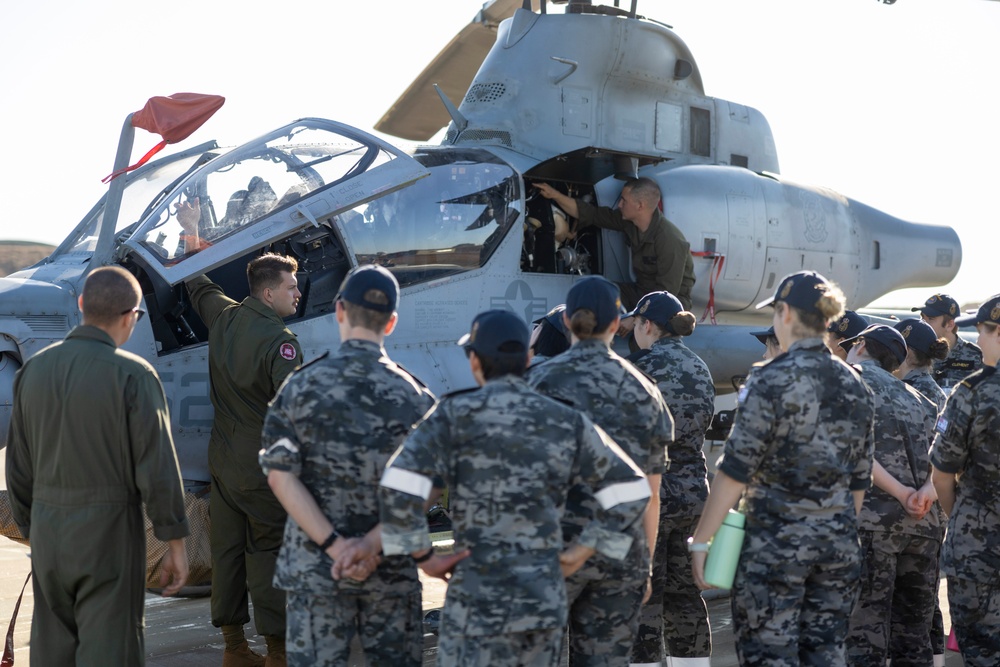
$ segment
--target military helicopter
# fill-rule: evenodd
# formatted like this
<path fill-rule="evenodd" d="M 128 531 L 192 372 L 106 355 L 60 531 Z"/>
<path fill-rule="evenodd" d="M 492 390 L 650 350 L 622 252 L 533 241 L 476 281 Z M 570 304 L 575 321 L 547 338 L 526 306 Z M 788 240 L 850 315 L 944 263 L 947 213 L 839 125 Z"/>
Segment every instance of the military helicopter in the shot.
<path fill-rule="evenodd" d="M 957 234 L 949 227 L 906 222 L 825 188 L 782 179 L 771 129 L 761 111 L 705 94 L 695 57 L 673 29 L 637 14 L 635 0 L 630 8 L 571 0 L 563 13 L 549 13 L 547 0 L 493 0 L 375 126 L 380 131 L 422 142 L 447 123 L 442 143 L 405 151 L 367 132 L 319 117 L 299 119 L 232 149 L 205 142 L 151 162 L 112 181 L 108 192 L 47 259 L 0 281 L 0 433 L 7 434 L 13 374 L 23 361 L 79 324 L 76 297 L 89 269 L 114 262 L 139 277 L 149 317 L 141 322 L 126 348 L 152 361 L 165 385 L 184 479 L 196 486 L 208 479 L 205 451 L 213 417 L 208 392 L 207 331 L 188 303 L 183 281 L 205 272 L 236 300 L 247 295 L 245 267 L 250 258 L 268 249 L 298 258 L 303 299 L 289 322 L 309 359 L 338 345 L 332 301 L 343 276 L 355 265 L 371 262 L 389 267 L 401 284 L 400 325 L 388 341 L 389 353 L 439 394 L 472 384 L 464 354 L 455 344 L 477 311 L 506 307 L 531 322 L 561 302 L 579 276 L 600 274 L 617 281 L 630 279 L 630 255 L 622 234 L 594 228 L 570 236 L 558 233 L 559 215 L 530 185 L 541 180 L 600 205 L 614 206 L 626 177 L 649 176 L 662 187 L 664 214 L 684 232 L 695 256 L 694 310 L 706 317 L 688 344 L 708 362 L 720 392 L 727 392 L 761 352 L 749 333 L 769 316 L 753 309 L 788 272 L 812 268 L 837 281 L 855 308 L 898 288 L 943 285 L 956 275 L 963 255 Z M 175 205 L 198 198 L 203 248 L 188 247 Z M 124 126 L 114 171 L 127 167 L 135 132 L 128 118 Z M 427 83 L 438 79 L 444 84 L 436 95 Z"/>

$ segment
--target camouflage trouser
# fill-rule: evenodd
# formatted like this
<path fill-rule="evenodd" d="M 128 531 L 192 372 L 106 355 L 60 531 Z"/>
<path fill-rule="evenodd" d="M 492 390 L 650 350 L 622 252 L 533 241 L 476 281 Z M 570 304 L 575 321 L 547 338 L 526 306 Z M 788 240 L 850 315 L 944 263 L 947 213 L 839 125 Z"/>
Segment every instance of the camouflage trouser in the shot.
<path fill-rule="evenodd" d="M 1000 583 L 996 579 L 986 584 L 950 577 L 947 580 L 950 615 L 964 663 L 967 667 L 994 667 L 1000 663 Z"/>
<path fill-rule="evenodd" d="M 879 531 L 861 530 L 860 534 L 864 556 L 859 599 L 851 615 L 847 644 L 849 665 L 883 667 L 890 657 L 893 667 L 920 666 L 930 665 L 933 661 L 930 634 L 937 593 L 937 578 L 940 543 L 939 539 L 906 535 L 892 535 Z"/>
<path fill-rule="evenodd" d="M 664 660 L 664 642 L 671 657 L 706 657 L 711 655 L 711 629 L 706 605 L 693 579 L 686 539 L 692 534 L 700 516 L 669 519 L 661 519 L 654 558 L 651 598 L 641 611 L 638 630 L 632 653 L 632 663 L 656 663 Z"/>
<path fill-rule="evenodd" d="M 333 667 L 347 664 L 353 637 L 357 634 L 364 649 L 369 667 L 420 667 L 422 658 L 423 638 L 420 592 L 398 598 L 369 594 L 347 595 L 288 592 L 286 648 L 289 666 L 294 667 Z"/>
<path fill-rule="evenodd" d="M 439 667 L 558 667 L 564 632 L 563 628 L 549 629 L 495 636 L 487 635 L 461 635 L 449 633 L 443 626 L 438 645 L 438 658 L 437 663 Z"/>
<path fill-rule="evenodd" d="M 614 563 L 599 554 L 592 557 L 585 566 L 566 581 L 569 616 L 569 656 L 568 663 L 570 667 L 627 667 L 638 625 L 639 614 L 648 579 L 648 552 L 644 545 L 638 558 L 630 553 L 626 563 Z"/>
<path fill-rule="evenodd" d="M 844 645 L 849 615 L 856 599 L 861 557 L 855 526 L 826 530 L 820 535 L 798 534 L 796 525 L 781 525 L 777 535 L 756 527 L 748 515 L 747 532 L 732 593 L 733 622 L 738 657 L 741 665 L 797 666 L 806 665 L 825 667 L 844 664 L 846 660 Z"/>

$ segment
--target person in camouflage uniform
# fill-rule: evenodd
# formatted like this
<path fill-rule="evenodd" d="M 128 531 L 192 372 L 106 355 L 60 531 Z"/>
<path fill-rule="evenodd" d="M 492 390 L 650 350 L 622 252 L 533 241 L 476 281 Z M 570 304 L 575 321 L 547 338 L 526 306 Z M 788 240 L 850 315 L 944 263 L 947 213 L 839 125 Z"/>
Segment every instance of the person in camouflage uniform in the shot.
<path fill-rule="evenodd" d="M 834 355 L 841 359 L 846 361 L 847 351 L 839 344 L 845 340 L 856 336 L 869 325 L 868 319 L 852 310 L 846 310 L 842 316 L 830 324 L 827 330 L 826 342 L 828 347 Z"/>
<path fill-rule="evenodd" d="M 657 387 L 632 365 L 608 348 L 619 326 L 620 303 L 617 286 L 601 277 L 592 275 L 577 282 L 568 293 L 564 316 L 574 342 L 569 350 L 529 370 L 528 383 L 541 393 L 576 407 L 604 429 L 645 472 L 653 495 L 642 524 L 632 528 L 633 547 L 625 560 L 596 557 L 566 582 L 570 608 L 569 637 L 569 665 L 628 665 L 643 599 L 649 585 L 651 552 L 655 547 L 659 520 L 659 481 L 666 468 L 666 448 L 673 438 L 673 419 Z M 564 541 L 571 544 L 589 520 L 594 508 L 588 487 L 578 486 L 571 491 L 562 525 Z"/>
<path fill-rule="evenodd" d="M 961 312 L 958 302 L 948 294 L 935 294 L 928 298 L 923 306 L 911 308 L 913 312 L 919 311 L 922 319 L 933 328 L 938 337 L 943 337 L 950 345 L 950 352 L 944 360 L 936 360 L 934 364 L 933 375 L 936 382 L 949 394 L 957 383 L 982 366 L 982 352 L 976 345 L 966 341 L 959 336 L 956 321 Z"/>
<path fill-rule="evenodd" d="M 774 305 L 774 329 L 785 353 L 767 362 L 755 364 L 738 398 L 739 408 L 700 521 L 689 545 L 694 576 L 701 589 L 710 587 L 703 579 L 709 541 L 742 494 L 740 509 L 746 516 L 746 532 L 732 594 L 734 632 L 740 665 L 844 665 L 846 660 L 844 644 L 850 612 L 857 594 L 861 564 L 857 522 L 865 491 L 871 485 L 874 399 L 856 371 L 830 354 L 824 342 L 827 325 L 842 313 L 844 299 L 839 289 L 814 272 L 800 272 L 784 277 L 774 296 L 757 306 Z"/>
<path fill-rule="evenodd" d="M 434 405 L 434 395 L 386 356 L 382 340 L 395 329 L 399 285 L 386 269 L 365 264 L 348 274 L 337 296 L 335 313 L 342 343 L 337 351 L 307 364 L 289 376 L 270 405 L 263 428 L 260 463 L 276 496 L 289 513 L 275 573 L 275 585 L 288 593 L 287 648 L 290 665 L 328 667 L 347 664 L 352 639 L 357 633 L 370 664 L 391 667 L 419 667 L 423 648 L 420 584 L 411 558 L 387 556 L 364 582 L 331 579 L 331 567 L 353 538 L 365 535 L 379 523 L 378 482 L 386 463 L 416 422 Z"/>
<path fill-rule="evenodd" d="M 582 414 L 530 390 L 521 377 L 527 365 L 529 334 L 525 323 L 509 311 L 492 310 L 476 316 L 469 334 L 459 341 L 466 349 L 478 388 L 450 394 L 439 403 L 414 430 L 390 462 L 381 481 L 381 546 L 385 554 L 411 554 L 431 574 L 443 576 L 454 566 L 441 619 L 438 660 L 440 667 L 557 666 L 568 611 L 562 578 L 582 566 L 595 551 L 618 561 L 628 554 L 633 542 L 631 526 L 639 522 L 649 496 L 649 487 L 640 470 L 616 444 Z M 449 490 L 457 554 L 450 563 L 439 565 L 443 557 L 433 555 L 421 505 L 439 475 Z M 591 517 L 572 544 L 564 549 L 559 522 L 570 486 L 587 487 Z"/>
<path fill-rule="evenodd" d="M 978 344 L 983 353 L 984 367 L 957 385 L 938 421 L 936 437 L 931 452 L 934 483 L 943 509 L 950 517 L 942 555 L 942 571 L 947 578 L 949 604 L 952 623 L 965 665 L 981 667 L 1000 665 L 1000 502 L 1000 376 L 995 372 L 1000 355 L 1000 297 L 999 293 L 984 303 L 973 316 L 958 319 L 961 326 L 975 323 L 979 333 Z"/>
<path fill-rule="evenodd" d="M 860 532 L 864 558 L 860 595 L 851 616 L 847 644 L 849 665 L 883 667 L 889 659 L 894 666 L 921 667 L 932 664 L 931 627 L 937 596 L 938 557 L 942 535 L 937 513 L 929 510 L 936 497 L 930 477 L 928 453 L 937 412 L 933 403 L 891 374 L 908 356 L 904 336 L 888 325 L 875 324 L 841 345 L 849 349 L 847 361 L 862 368 L 861 377 L 875 396 L 875 419 L 874 488 L 867 494 L 860 517 Z"/>
<path fill-rule="evenodd" d="M 703 446 L 706 431 L 710 427 L 714 413 L 715 390 L 711 374 L 705 362 L 687 347 L 681 338 L 694 332 L 697 320 L 670 292 L 654 292 L 643 297 L 634 311 L 624 317 L 636 317 L 633 333 L 642 351 L 628 358 L 655 381 L 674 419 L 674 440 L 670 446 L 670 467 L 661 477 L 659 527 L 654 557 L 651 598 L 641 611 L 638 631 L 632 653 L 632 664 L 657 665 L 664 660 L 664 639 L 672 665 L 679 667 L 709 667 L 712 644 L 707 607 L 691 575 L 691 562 L 686 540 L 693 532 L 708 493 L 707 469 Z"/>
<path fill-rule="evenodd" d="M 918 319 L 912 318 L 895 323 L 894 327 L 906 339 L 907 349 L 907 358 L 893 374 L 918 391 L 926 398 L 936 405 L 937 416 L 943 412 L 947 398 L 946 392 L 934 381 L 931 371 L 933 360 L 942 360 L 947 357 L 949 350 L 947 340 L 938 337 L 932 326 Z M 943 615 L 940 609 L 939 595 L 935 595 L 936 602 L 930 637 L 935 667 L 943 667 L 944 663 L 946 644 Z M 932 508 L 937 514 L 940 527 L 940 539 L 944 540 L 944 530 L 947 524 L 947 518 L 938 502 Z M 940 574 L 936 579 L 940 582 Z"/>

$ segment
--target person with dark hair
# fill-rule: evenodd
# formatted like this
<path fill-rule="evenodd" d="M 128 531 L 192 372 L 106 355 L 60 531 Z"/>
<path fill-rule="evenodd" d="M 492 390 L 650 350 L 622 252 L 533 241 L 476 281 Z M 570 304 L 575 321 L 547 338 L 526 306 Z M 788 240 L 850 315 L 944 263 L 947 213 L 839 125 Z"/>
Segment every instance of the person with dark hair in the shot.
<path fill-rule="evenodd" d="M 24 538 L 30 539 L 34 600 L 31 634 L 31 665 L 144 665 L 143 594 L 146 569 L 146 538 L 143 526 L 143 507 L 151 522 L 154 535 L 169 547 L 160 563 L 163 595 L 177 594 L 187 579 L 188 561 L 183 538 L 189 534 L 181 481 L 164 393 L 156 372 L 144 359 L 121 349 L 142 317 L 140 285 L 130 273 L 119 267 L 101 267 L 88 274 L 79 301 L 83 322 L 64 339 L 29 358 L 14 379 L 11 420 L 7 439 L 6 478 L 13 517 Z"/>
<path fill-rule="evenodd" d="M 661 478 L 658 536 L 653 559 L 652 594 L 648 603 L 643 606 L 631 659 L 633 664 L 657 664 L 664 661 L 688 667 L 709 667 L 712 647 L 711 632 L 707 608 L 691 573 L 691 561 L 686 542 L 698 521 L 708 492 L 707 468 L 703 448 L 705 434 L 711 425 L 714 413 L 715 389 L 707 364 L 684 344 L 682 338 L 695 332 L 696 319 L 670 292 L 654 292 L 643 297 L 634 310 L 626 315 L 637 318 L 633 333 L 642 351 L 628 357 L 638 368 L 654 380 L 674 419 L 674 439 L 669 448 L 670 466 Z"/>
<path fill-rule="evenodd" d="M 895 323 L 894 328 L 902 334 L 907 346 L 907 356 L 894 373 L 899 378 L 914 388 L 936 405 L 938 414 L 944 409 L 948 394 L 935 382 L 931 373 L 933 362 L 947 359 L 950 349 L 946 339 L 939 337 L 931 326 L 922 320 L 911 318 Z"/>
<path fill-rule="evenodd" d="M 414 430 L 387 466 L 381 481 L 381 530 L 362 540 L 370 545 L 362 554 L 410 555 L 427 574 L 449 579 L 438 644 L 438 664 L 444 667 L 558 667 L 567 614 L 566 590 L 562 580 L 580 568 L 596 553 L 617 561 L 627 556 L 633 541 L 630 526 L 638 523 L 649 496 L 648 483 L 626 454 L 582 413 L 531 391 L 522 378 L 529 359 L 529 332 L 524 322 L 510 311 L 490 310 L 475 316 L 469 333 L 459 341 L 468 354 L 470 371 L 479 387 L 446 395 Z M 449 490 L 457 553 L 450 556 L 436 555 L 431 547 L 423 505 L 439 476 Z M 558 526 L 570 487 L 587 489 L 585 497 L 592 513 L 573 542 L 565 545 Z"/>
<path fill-rule="evenodd" d="M 641 296 L 654 291 L 667 291 L 675 295 L 687 310 L 692 307 L 691 292 L 695 282 L 693 261 L 690 251 L 690 245 L 681 231 L 662 214 L 659 207 L 662 195 L 656 182 L 648 178 L 631 179 L 624 185 L 616 208 L 597 207 L 587 202 L 567 196 L 546 183 L 538 182 L 533 185 L 544 197 L 553 201 L 571 217 L 578 220 L 581 227 L 591 225 L 624 233 L 631 251 L 632 267 L 637 281 L 619 283 L 621 299 L 626 308 L 634 308 Z"/>
<path fill-rule="evenodd" d="M 959 336 L 957 320 L 961 314 L 958 302 L 948 294 L 935 294 L 928 298 L 923 306 L 911 308 L 913 312 L 919 311 L 921 319 L 932 327 L 937 336 L 946 340 L 950 347 L 949 355 L 943 360 L 936 360 L 933 365 L 933 375 L 936 382 L 949 394 L 957 383 L 981 367 L 983 356 L 981 350 L 974 344 L 966 341 Z"/>
<path fill-rule="evenodd" d="M 620 303 L 618 287 L 601 276 L 590 276 L 577 281 L 569 291 L 563 316 L 572 338 L 572 348 L 549 361 L 531 368 L 527 382 L 541 393 L 575 407 L 604 429 L 646 474 L 651 495 L 642 523 L 631 527 L 632 547 L 624 561 L 597 556 L 566 582 L 570 609 L 569 632 L 569 665 L 628 665 L 644 597 L 650 593 L 650 565 L 658 531 L 660 478 L 667 468 L 667 446 L 673 441 L 673 419 L 656 385 L 630 363 L 609 349 L 620 323 Z M 566 544 L 572 544 L 595 511 L 586 486 L 578 486 L 571 491 L 561 526 Z"/>
<path fill-rule="evenodd" d="M 694 577 L 700 588 L 710 588 L 703 575 L 710 541 L 737 500 L 746 519 L 746 530 L 732 592 L 734 634 L 740 665 L 844 665 L 846 660 L 844 643 L 862 569 L 856 517 L 871 483 L 874 403 L 872 395 L 855 370 L 830 354 L 824 340 L 828 325 L 842 314 L 844 298 L 839 288 L 815 272 L 803 271 L 783 277 L 774 295 L 756 307 L 773 306 L 773 327 L 784 353 L 771 360 L 755 364 L 739 393 L 735 423 L 717 470 L 699 523 L 689 542 Z"/>
<path fill-rule="evenodd" d="M 852 310 L 845 310 L 842 316 L 830 324 L 827 330 L 827 344 L 832 353 L 841 359 L 846 361 L 847 351 L 839 345 L 843 340 L 855 337 L 869 325 L 868 319 Z"/>
<path fill-rule="evenodd" d="M 945 338 L 939 338 L 933 328 L 922 320 L 911 318 L 892 325 L 905 339 L 907 346 L 907 357 L 894 373 L 896 377 L 901 379 L 919 392 L 936 406 L 936 416 L 940 416 L 944 409 L 947 399 L 946 393 L 934 380 L 931 374 L 933 360 L 944 360 L 949 353 L 949 346 Z M 940 609 L 940 596 L 936 595 L 930 638 L 935 667 L 944 664 L 946 645 L 943 615 Z M 943 541 L 947 518 L 938 502 L 930 508 L 937 513 L 939 526 L 938 535 L 939 542 Z M 924 500 L 922 496 L 914 500 L 914 503 L 933 502 L 931 498 Z M 933 440 L 934 432 L 929 436 Z M 940 574 L 937 579 L 940 583 Z"/>
<path fill-rule="evenodd" d="M 551 310 L 542 318 L 535 321 L 530 340 L 530 347 L 533 353 L 531 364 L 537 364 L 564 352 L 570 347 L 570 339 L 562 315 L 565 309 L 565 304 L 560 304 Z"/>
<path fill-rule="evenodd" d="M 975 325 L 979 335 L 977 343 L 983 354 L 983 367 L 956 385 L 936 426 L 936 437 L 930 454 L 934 484 L 942 507 L 949 519 L 941 560 L 942 572 L 947 580 L 950 615 L 964 663 L 971 667 L 996 666 L 1000 661 L 1000 591 L 997 586 L 1000 575 L 1000 426 L 1000 376 L 995 372 L 1000 356 L 1000 293 L 982 304 L 975 314 L 958 319 L 958 326 Z"/>
<path fill-rule="evenodd" d="M 919 666 L 932 664 L 931 627 L 937 596 L 937 573 L 941 533 L 938 514 L 929 508 L 935 498 L 928 455 L 937 409 L 926 397 L 891 374 L 907 358 L 907 345 L 902 335 L 891 326 L 875 323 L 841 344 L 849 349 L 847 362 L 860 365 L 862 378 L 875 397 L 873 488 L 866 496 L 859 520 L 864 566 L 859 598 L 851 615 L 847 644 L 849 665 L 883 667 L 889 659 L 893 665 Z"/>
<path fill-rule="evenodd" d="M 288 655 L 291 666 L 347 665 L 353 637 L 358 634 L 364 652 L 374 664 L 420 667 L 423 646 L 420 582 L 410 557 L 386 556 L 363 581 L 331 578 L 331 569 L 352 543 L 376 528 L 379 521 L 378 486 L 383 469 L 411 429 L 435 403 L 434 396 L 420 382 L 387 358 L 382 342 L 396 327 L 399 286 L 394 276 L 382 267 L 364 264 L 347 275 L 336 298 L 335 315 L 342 343 L 335 352 L 322 356 L 292 373 L 279 389 L 268 410 L 263 429 L 260 463 L 274 492 L 289 514 L 275 573 L 276 585 L 288 593 Z"/>
<path fill-rule="evenodd" d="M 750 332 L 766 348 L 761 358 L 765 361 L 776 357 L 782 353 L 780 344 L 774 331 L 773 326 L 765 330 Z"/>
<path fill-rule="evenodd" d="M 213 625 L 221 627 L 225 641 L 223 667 L 261 667 L 265 659 L 248 648 L 243 627 L 249 620 L 248 593 L 252 599 L 257 631 L 267 640 L 267 667 L 282 667 L 285 663 L 286 602 L 284 592 L 273 585 L 274 572 L 287 514 L 269 487 L 257 460 L 266 408 L 284 379 L 302 363 L 302 350 L 295 335 L 282 321 L 296 312 L 301 295 L 297 286 L 295 258 L 268 253 L 255 258 L 246 266 L 250 295 L 240 303 L 231 299 L 205 275 L 186 282 L 193 308 L 209 329 L 209 377 L 214 419 L 208 450 L 211 491 L 210 498 L 212 569 L 211 614 Z"/>

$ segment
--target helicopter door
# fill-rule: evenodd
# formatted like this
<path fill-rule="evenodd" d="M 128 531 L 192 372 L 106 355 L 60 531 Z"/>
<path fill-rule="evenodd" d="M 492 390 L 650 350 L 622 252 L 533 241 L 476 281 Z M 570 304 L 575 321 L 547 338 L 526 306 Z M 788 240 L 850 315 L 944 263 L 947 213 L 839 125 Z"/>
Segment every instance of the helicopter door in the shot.
<path fill-rule="evenodd" d="M 306 119 L 290 124 L 213 160 L 172 186 L 123 245 L 170 285 L 177 284 L 311 226 L 330 226 L 330 219 L 344 211 L 406 187 L 430 172 L 403 152 L 369 134 L 341 124 L 320 119 Z"/>

